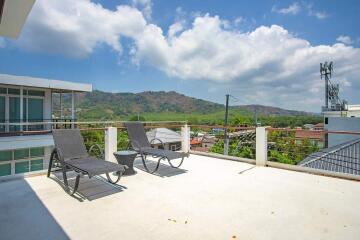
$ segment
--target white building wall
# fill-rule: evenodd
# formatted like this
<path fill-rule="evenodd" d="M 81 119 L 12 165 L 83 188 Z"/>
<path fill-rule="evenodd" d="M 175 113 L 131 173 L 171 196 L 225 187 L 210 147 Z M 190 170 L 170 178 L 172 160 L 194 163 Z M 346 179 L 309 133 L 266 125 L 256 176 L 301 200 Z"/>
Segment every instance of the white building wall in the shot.
<path fill-rule="evenodd" d="M 356 132 L 360 132 L 360 118 L 340 117 L 329 117 L 328 120 L 328 124 L 324 125 L 325 130 L 332 131 L 345 131 Z M 360 135 L 340 134 L 333 134 L 329 133 L 328 136 L 328 147 L 330 147 L 349 141 L 360 138 Z"/>

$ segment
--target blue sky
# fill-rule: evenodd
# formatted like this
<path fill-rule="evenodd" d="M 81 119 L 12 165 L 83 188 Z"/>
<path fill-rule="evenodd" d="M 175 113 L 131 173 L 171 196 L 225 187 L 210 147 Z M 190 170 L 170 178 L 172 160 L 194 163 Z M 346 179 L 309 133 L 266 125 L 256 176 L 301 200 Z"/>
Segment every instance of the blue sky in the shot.
<path fill-rule="evenodd" d="M 0 61 L 0 73 L 41 77 L 92 83 L 96 89 L 113 92 L 170 91 L 174 90 L 187 95 L 223 103 L 226 92 L 235 96 L 240 100 L 235 104 L 258 104 L 278 106 L 286 108 L 319 112 L 323 101 L 323 84 L 318 75 L 319 63 L 327 60 L 335 62 L 335 73 L 333 81 L 341 84 L 342 97 L 347 99 L 351 103 L 360 103 L 357 93 L 360 89 L 359 77 L 360 71 L 360 28 L 355 26 L 359 21 L 360 1 L 195 1 L 174 0 L 170 1 L 142 0 L 116 1 L 98 1 L 79 0 L 75 2 L 68 0 L 37 0 L 20 37 L 16 40 L 0 38 L 0 57 L 7 61 Z"/>

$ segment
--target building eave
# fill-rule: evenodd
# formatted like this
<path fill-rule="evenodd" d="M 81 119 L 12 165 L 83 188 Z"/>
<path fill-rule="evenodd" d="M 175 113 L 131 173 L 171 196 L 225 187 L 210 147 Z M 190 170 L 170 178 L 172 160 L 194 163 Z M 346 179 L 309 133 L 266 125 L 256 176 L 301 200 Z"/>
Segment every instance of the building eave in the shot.
<path fill-rule="evenodd" d="M 36 0 L 0 0 L 0 36 L 3 36 L 13 38 L 17 38 L 20 34 L 21 31 L 30 12 Z"/>
<path fill-rule="evenodd" d="M 0 74 L 0 84 L 7 85 L 23 86 L 28 87 L 40 88 L 51 89 L 60 91 L 91 92 L 92 90 L 92 84 L 79 83 L 75 82 L 63 81 L 50 79 L 30 77 L 26 76 L 20 76 L 4 74 Z"/>

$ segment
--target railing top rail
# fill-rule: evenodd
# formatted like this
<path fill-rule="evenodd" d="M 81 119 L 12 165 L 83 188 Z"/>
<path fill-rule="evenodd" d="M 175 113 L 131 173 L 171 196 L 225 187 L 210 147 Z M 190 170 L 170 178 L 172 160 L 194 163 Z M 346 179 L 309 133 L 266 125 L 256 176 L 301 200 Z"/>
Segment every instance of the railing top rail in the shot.
<path fill-rule="evenodd" d="M 281 128 L 277 128 L 267 127 L 269 128 L 265 128 L 269 131 L 275 131 L 292 132 L 300 132 L 304 131 L 309 132 L 313 132 L 325 134 L 331 133 L 332 134 L 345 134 L 356 135 L 360 135 L 360 132 L 358 131 L 344 131 L 326 130 L 315 130 L 301 129 L 297 129 Z"/>
<path fill-rule="evenodd" d="M 56 125 L 67 124 L 65 125 L 71 124 L 80 125 L 99 124 L 106 124 L 104 125 L 110 124 L 114 124 L 112 125 L 119 124 L 123 124 L 127 122 L 128 121 L 70 121 L 72 122 L 66 121 L 36 121 L 34 122 L 9 122 L 1 123 L 0 121 L 0 126 L 21 126 L 42 125 L 53 125 L 58 124 Z M 142 123 L 147 124 L 175 124 L 175 123 L 184 125 L 188 123 L 185 121 L 145 121 Z"/>

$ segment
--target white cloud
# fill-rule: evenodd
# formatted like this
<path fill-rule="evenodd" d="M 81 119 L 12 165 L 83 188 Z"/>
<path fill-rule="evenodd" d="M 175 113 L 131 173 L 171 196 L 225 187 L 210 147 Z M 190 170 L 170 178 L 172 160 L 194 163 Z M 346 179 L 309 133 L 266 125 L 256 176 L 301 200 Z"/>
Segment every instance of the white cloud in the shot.
<path fill-rule="evenodd" d="M 302 102 L 306 99 L 322 99 L 323 83 L 319 78 L 318 69 L 319 63 L 330 60 L 335 62 L 336 76 L 340 78 L 346 77 L 343 87 L 355 82 L 360 74 L 360 49 L 341 44 L 312 46 L 308 41 L 295 37 L 282 27 L 275 25 L 268 27 L 262 26 L 250 32 L 243 33 L 223 27 L 223 20 L 216 16 L 204 15 L 195 19 L 191 27 L 183 30 L 178 36 L 166 37 L 160 28 L 154 25 L 148 25 L 145 32 L 136 39 L 136 47 L 135 56 L 138 62 L 151 65 L 165 72 L 170 76 L 192 80 L 196 79 L 203 80 L 219 86 L 219 92 L 222 86 L 237 92 L 248 99 L 279 105 L 289 105 L 303 109 L 314 105 L 304 106 Z"/>
<path fill-rule="evenodd" d="M 286 8 L 277 8 L 277 6 L 275 5 L 273 6 L 271 11 L 274 12 L 286 15 L 296 15 L 301 11 L 301 7 L 299 3 L 295 2 L 294 2 Z"/>
<path fill-rule="evenodd" d="M 122 47 L 119 40 L 121 36 L 134 38 L 138 34 L 142 32 L 146 22 L 141 12 L 135 8 L 128 6 L 119 6 L 113 11 L 103 8 L 100 4 L 96 4 L 88 0 L 79 0 L 75 1 L 69 0 L 38 0 L 35 4 L 22 33 L 21 37 L 16 43 L 19 47 L 33 51 L 44 51 L 63 54 L 78 57 L 82 57 L 92 53 L 95 48 L 104 43 L 112 48 L 118 53 L 122 53 Z"/>
<path fill-rule="evenodd" d="M 313 5 L 311 4 L 304 3 L 306 6 L 308 11 L 308 15 L 311 16 L 313 16 L 321 20 L 325 19 L 329 17 L 329 14 L 324 11 L 322 11 L 314 10 Z"/>
<path fill-rule="evenodd" d="M 340 35 L 336 40 L 339 42 L 349 45 L 350 45 L 355 42 L 351 39 L 351 37 L 344 35 Z"/>
<path fill-rule="evenodd" d="M 199 14 L 193 20 L 191 25 L 187 25 L 179 18 L 165 32 L 158 26 L 147 22 L 141 11 L 129 6 L 119 6 L 113 12 L 87 0 L 70 1 L 38 0 L 19 39 L 15 43 L 18 47 L 34 51 L 54 52 L 77 57 L 90 55 L 99 45 L 108 45 L 117 53 L 122 53 L 121 38 L 125 37 L 133 40 L 133 45 L 130 53 L 134 62 L 141 66 L 146 64 L 165 72 L 168 76 L 185 80 L 198 80 L 204 83 L 204 92 L 208 87 L 220 93 L 231 91 L 246 103 L 261 103 L 293 108 L 319 110 L 324 83 L 319 78 L 319 62 L 334 61 L 336 74 L 350 99 L 356 97 L 360 87 L 357 81 L 360 71 L 360 49 L 340 43 L 314 46 L 304 39 L 296 37 L 279 25 L 261 26 L 251 31 L 243 32 L 239 29 L 228 28 L 230 21 L 206 14 Z"/>
<path fill-rule="evenodd" d="M 152 11 L 152 7 L 153 5 L 152 0 L 132 0 L 133 6 L 136 8 L 140 9 L 144 15 L 146 19 L 151 19 Z"/>
<path fill-rule="evenodd" d="M 238 26 L 244 22 L 244 18 L 242 17 L 237 17 L 237 19 L 236 17 L 234 21 L 233 21 L 235 26 Z"/>

